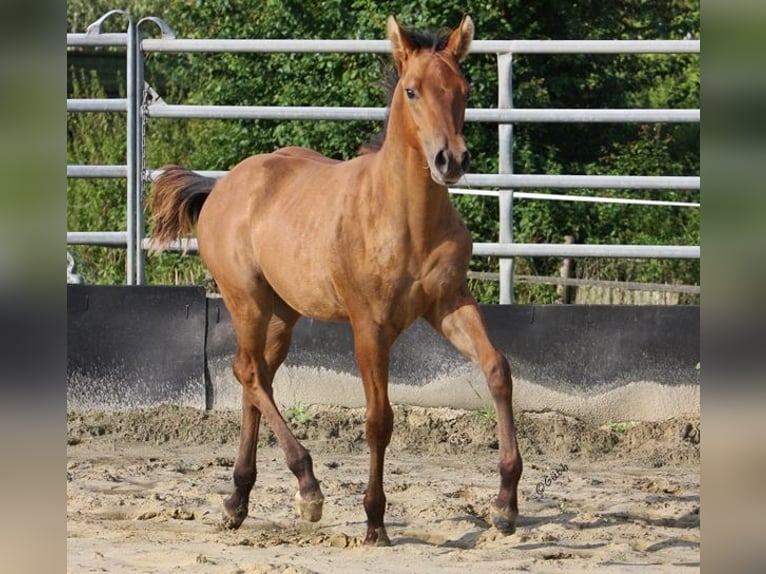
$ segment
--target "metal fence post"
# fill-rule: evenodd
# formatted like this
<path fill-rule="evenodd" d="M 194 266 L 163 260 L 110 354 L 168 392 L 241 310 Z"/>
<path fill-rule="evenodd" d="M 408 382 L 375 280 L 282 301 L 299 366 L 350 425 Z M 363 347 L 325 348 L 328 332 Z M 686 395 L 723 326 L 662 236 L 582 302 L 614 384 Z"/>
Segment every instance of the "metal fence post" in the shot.
<path fill-rule="evenodd" d="M 512 53 L 498 54 L 498 105 L 500 109 L 513 107 L 512 98 Z M 499 190 L 499 243 L 513 243 L 513 190 Z M 501 123 L 498 127 L 499 147 L 499 174 L 511 174 L 513 170 L 513 125 Z M 512 258 L 500 258 L 499 265 L 500 296 L 498 301 L 502 304 L 513 304 L 513 270 L 514 262 Z"/>
<path fill-rule="evenodd" d="M 115 9 L 108 12 L 87 27 L 86 35 L 102 35 L 101 28 L 104 21 L 113 15 L 117 14 L 123 16 L 128 22 L 126 37 L 126 125 L 127 139 L 126 162 L 127 166 L 126 201 L 126 241 L 127 245 L 126 262 L 126 285 L 134 285 L 136 276 L 135 263 L 135 254 L 136 234 L 135 230 L 136 212 L 136 168 L 135 143 L 136 139 L 135 128 L 137 113 L 136 88 L 135 80 L 136 70 L 135 52 L 136 28 L 132 16 L 124 10 Z"/>
<path fill-rule="evenodd" d="M 137 164 L 136 147 L 137 136 L 136 131 L 136 125 L 139 111 L 136 81 L 136 28 L 132 17 L 126 13 L 129 23 L 127 38 L 127 70 L 126 87 L 127 109 L 127 148 L 126 152 L 127 176 L 127 272 L 127 285 L 136 285 L 136 201 L 139 176 Z"/>
<path fill-rule="evenodd" d="M 134 132 L 134 138 L 132 143 L 134 151 L 134 163 L 129 166 L 129 173 L 133 173 L 135 185 L 134 240 L 136 284 L 142 286 L 145 282 L 145 259 L 142 244 L 145 228 L 143 207 L 144 203 L 144 153 L 145 123 L 144 118 L 145 110 L 143 105 L 144 101 L 144 60 L 141 45 L 142 36 L 141 29 L 141 20 L 135 25 L 135 33 L 133 54 L 134 62 L 134 81 L 135 91 L 133 104 L 135 111 L 133 126 Z"/>
<path fill-rule="evenodd" d="M 136 43 L 135 56 L 136 66 L 135 80 L 138 91 L 136 95 L 137 109 L 135 130 L 137 136 L 135 141 L 136 159 L 136 175 L 137 179 L 135 224 L 136 242 L 136 277 L 138 286 L 146 283 L 146 277 L 144 243 L 146 229 L 144 207 L 144 187 L 148 176 L 145 172 L 145 157 L 146 153 L 145 134 L 148 113 L 147 109 L 150 99 L 145 81 L 145 59 L 142 45 L 143 41 L 142 25 L 147 22 L 155 24 L 160 30 L 162 39 L 175 39 L 175 32 L 160 18 L 149 16 L 138 21 L 136 25 Z"/>

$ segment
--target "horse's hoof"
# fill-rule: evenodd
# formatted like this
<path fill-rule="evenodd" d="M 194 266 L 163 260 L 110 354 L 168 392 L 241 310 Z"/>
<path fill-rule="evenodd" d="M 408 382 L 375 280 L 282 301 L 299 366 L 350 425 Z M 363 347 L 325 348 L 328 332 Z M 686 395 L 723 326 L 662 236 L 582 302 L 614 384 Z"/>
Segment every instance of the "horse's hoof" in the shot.
<path fill-rule="evenodd" d="M 248 510 L 247 506 L 238 506 L 230 509 L 229 500 L 225 501 L 223 506 L 222 521 L 224 527 L 228 529 L 237 529 L 242 523 L 248 515 Z"/>
<path fill-rule="evenodd" d="M 224 509 L 222 516 L 222 523 L 225 528 L 233 530 L 239 528 L 239 527 L 247 516 L 247 511 L 239 513 L 232 515 L 228 513 L 228 510 Z"/>
<path fill-rule="evenodd" d="M 385 527 L 381 526 L 371 531 L 369 531 L 365 540 L 365 544 L 367 545 L 379 547 L 387 547 L 391 545 L 391 542 L 387 534 Z"/>
<path fill-rule="evenodd" d="M 303 498 L 300 494 L 300 492 L 296 492 L 295 499 L 295 506 L 298 513 L 302 519 L 311 522 L 316 522 L 320 520 L 322 516 L 324 496 L 322 494 L 318 489 L 317 492 L 309 497 Z"/>
<path fill-rule="evenodd" d="M 222 515 L 222 523 L 225 528 L 233 530 L 238 529 L 244 520 L 244 517 L 233 517 L 229 515 L 224 511 Z"/>
<path fill-rule="evenodd" d="M 516 529 L 516 520 L 518 516 L 518 512 L 499 508 L 492 504 L 490 510 L 490 514 L 493 525 L 500 533 L 507 535 L 513 534 Z"/>

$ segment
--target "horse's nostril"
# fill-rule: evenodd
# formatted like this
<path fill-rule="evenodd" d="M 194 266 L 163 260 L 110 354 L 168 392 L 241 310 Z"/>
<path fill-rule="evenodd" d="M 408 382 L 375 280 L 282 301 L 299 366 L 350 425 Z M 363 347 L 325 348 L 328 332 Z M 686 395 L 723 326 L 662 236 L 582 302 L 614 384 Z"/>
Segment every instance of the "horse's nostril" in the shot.
<path fill-rule="evenodd" d="M 436 155 L 434 161 L 437 168 L 442 172 L 446 171 L 449 161 L 446 150 L 440 150 Z"/>
<path fill-rule="evenodd" d="M 467 150 L 463 153 L 461 163 L 461 168 L 464 173 L 468 171 L 470 164 L 471 159 L 471 155 L 469 151 Z"/>

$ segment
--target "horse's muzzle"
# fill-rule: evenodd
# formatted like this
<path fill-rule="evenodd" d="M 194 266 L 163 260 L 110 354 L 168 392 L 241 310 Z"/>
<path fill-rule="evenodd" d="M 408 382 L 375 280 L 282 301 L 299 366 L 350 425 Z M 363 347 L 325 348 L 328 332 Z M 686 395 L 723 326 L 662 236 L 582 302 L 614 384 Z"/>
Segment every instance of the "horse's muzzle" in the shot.
<path fill-rule="evenodd" d="M 445 148 L 438 151 L 433 159 L 433 173 L 435 181 L 446 185 L 450 185 L 455 183 L 467 172 L 470 165 L 470 153 L 466 148 L 456 155 L 449 148 Z"/>

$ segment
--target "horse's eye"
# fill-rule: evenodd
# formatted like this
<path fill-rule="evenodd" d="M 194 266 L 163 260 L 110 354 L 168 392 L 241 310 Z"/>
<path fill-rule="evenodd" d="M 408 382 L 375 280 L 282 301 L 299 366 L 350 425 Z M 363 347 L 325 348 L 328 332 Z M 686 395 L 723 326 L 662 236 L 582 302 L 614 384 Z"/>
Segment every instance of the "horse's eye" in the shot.
<path fill-rule="evenodd" d="M 409 100 L 410 99 L 411 100 L 415 98 L 416 94 L 414 89 L 410 88 L 406 88 L 405 91 L 406 94 Z"/>

